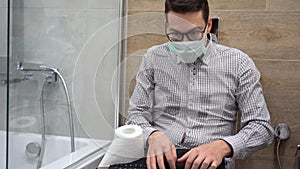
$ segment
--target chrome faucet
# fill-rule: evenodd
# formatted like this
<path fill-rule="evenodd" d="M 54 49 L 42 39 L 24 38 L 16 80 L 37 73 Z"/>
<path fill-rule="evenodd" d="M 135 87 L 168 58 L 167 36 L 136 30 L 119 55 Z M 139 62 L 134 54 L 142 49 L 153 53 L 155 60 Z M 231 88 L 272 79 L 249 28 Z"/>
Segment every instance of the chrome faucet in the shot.
<path fill-rule="evenodd" d="M 33 63 L 19 62 L 21 63 L 17 63 L 17 70 L 21 71 L 22 72 L 24 76 L 24 80 L 31 80 L 35 78 L 36 71 L 37 72 L 43 72 L 44 76 L 45 74 L 46 81 L 44 81 L 48 84 L 52 84 L 56 82 L 57 82 L 57 75 L 54 71 L 47 69 L 47 66 Z"/>

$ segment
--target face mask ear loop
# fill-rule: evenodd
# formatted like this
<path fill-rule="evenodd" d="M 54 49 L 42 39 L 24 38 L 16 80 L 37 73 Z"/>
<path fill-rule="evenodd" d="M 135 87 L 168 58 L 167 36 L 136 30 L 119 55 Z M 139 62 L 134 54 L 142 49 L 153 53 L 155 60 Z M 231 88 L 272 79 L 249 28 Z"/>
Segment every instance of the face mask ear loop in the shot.
<path fill-rule="evenodd" d="M 166 17 L 165 26 L 165 35 L 169 42 L 171 42 L 167 35 L 167 32 L 168 22 Z M 166 16 L 167 18 L 167 15 Z"/>
<path fill-rule="evenodd" d="M 205 35 L 201 38 L 207 38 L 205 40 L 205 45 L 204 43 L 206 49 L 206 47 L 207 47 L 212 38 L 209 38 L 208 39 L 208 35 L 211 37 L 211 33 L 209 33 L 205 34 L 206 30 L 207 32 L 208 26 L 207 25 L 209 24 L 206 24 L 204 32 Z"/>
<path fill-rule="evenodd" d="M 207 39 L 207 43 L 211 43 L 212 41 L 212 35 L 213 34 L 209 33 L 208 34 L 210 38 L 207 37 L 208 41 Z"/>

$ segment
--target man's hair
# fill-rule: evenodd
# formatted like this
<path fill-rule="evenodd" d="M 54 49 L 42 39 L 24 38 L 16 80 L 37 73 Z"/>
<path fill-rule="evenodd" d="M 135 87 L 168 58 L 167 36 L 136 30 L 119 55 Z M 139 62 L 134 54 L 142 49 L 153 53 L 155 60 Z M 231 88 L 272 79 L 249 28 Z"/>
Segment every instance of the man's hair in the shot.
<path fill-rule="evenodd" d="M 167 18 L 167 14 L 171 11 L 178 13 L 184 14 L 190 12 L 197 12 L 202 11 L 205 22 L 207 24 L 209 16 L 209 6 L 207 0 L 166 0 L 165 3 L 165 13 Z"/>

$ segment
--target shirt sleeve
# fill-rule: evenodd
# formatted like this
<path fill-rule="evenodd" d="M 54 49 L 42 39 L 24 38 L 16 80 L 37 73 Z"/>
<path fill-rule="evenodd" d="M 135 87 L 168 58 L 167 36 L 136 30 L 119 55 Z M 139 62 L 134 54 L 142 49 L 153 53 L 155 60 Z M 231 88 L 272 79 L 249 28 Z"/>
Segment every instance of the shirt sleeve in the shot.
<path fill-rule="evenodd" d="M 153 65 L 151 59 L 151 57 L 146 53 L 139 68 L 138 72 L 136 76 L 136 85 L 133 93 L 131 98 L 130 98 L 128 114 L 126 121 L 126 124 L 136 125 L 140 126 L 143 130 L 144 136 L 145 146 L 147 145 L 146 142 L 149 136 L 152 132 L 156 131 L 156 129 L 152 127 L 151 122 L 153 121 L 152 118 L 153 97 L 154 87 L 154 70 Z"/>
<path fill-rule="evenodd" d="M 249 56 L 245 55 L 245 57 L 241 57 L 241 60 L 239 65 L 237 74 L 238 78 L 238 86 L 236 92 L 236 97 L 238 106 L 241 113 L 241 128 L 239 132 L 235 135 L 223 138 L 226 142 L 230 144 L 233 150 L 233 157 L 237 158 L 242 159 L 251 154 L 261 149 L 266 147 L 272 143 L 274 133 L 271 125 L 269 112 L 268 111 L 263 94 L 261 85 L 259 81 L 260 79 L 260 73 Z"/>

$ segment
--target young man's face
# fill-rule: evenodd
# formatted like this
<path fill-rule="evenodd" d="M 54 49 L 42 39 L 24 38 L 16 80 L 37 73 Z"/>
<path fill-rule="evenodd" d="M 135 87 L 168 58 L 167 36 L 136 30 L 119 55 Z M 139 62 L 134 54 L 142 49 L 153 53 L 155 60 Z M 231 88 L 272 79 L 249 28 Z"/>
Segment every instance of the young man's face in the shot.
<path fill-rule="evenodd" d="M 189 38 L 186 36 L 183 37 L 182 41 L 190 41 L 192 37 L 193 33 L 194 30 L 201 31 L 203 31 L 203 37 L 206 36 L 209 31 L 211 27 L 211 20 L 210 18 L 207 26 L 203 17 L 202 11 L 196 12 L 191 12 L 183 14 L 170 11 L 167 15 L 168 19 L 167 17 L 168 22 L 166 24 L 166 33 L 178 32 L 181 33 L 191 33 L 189 34 L 191 38 Z M 200 39 L 195 39 L 198 40 Z"/>

